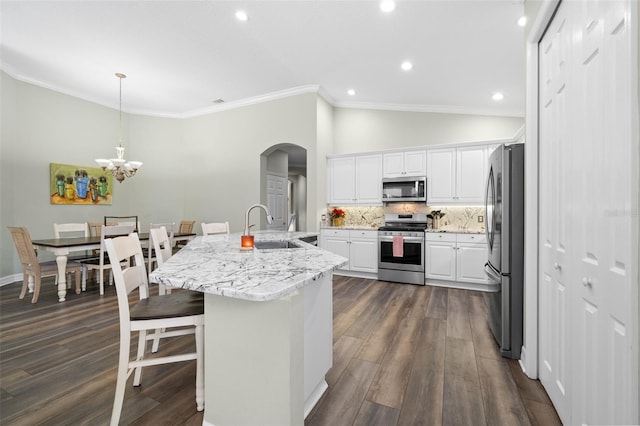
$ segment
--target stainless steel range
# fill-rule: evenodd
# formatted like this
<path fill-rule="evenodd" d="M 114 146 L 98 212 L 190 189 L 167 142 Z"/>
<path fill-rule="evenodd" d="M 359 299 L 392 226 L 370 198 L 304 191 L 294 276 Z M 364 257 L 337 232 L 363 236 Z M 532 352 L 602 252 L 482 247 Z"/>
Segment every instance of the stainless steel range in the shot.
<path fill-rule="evenodd" d="M 424 252 L 425 232 L 427 220 L 426 214 L 385 214 L 385 225 L 378 229 L 379 248 L 378 279 L 384 281 L 425 285 L 425 256 Z"/>

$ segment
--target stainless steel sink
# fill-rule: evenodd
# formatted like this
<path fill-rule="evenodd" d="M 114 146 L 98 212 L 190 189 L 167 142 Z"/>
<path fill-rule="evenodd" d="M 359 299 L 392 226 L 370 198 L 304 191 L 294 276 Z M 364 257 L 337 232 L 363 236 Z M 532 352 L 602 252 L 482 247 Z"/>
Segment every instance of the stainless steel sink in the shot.
<path fill-rule="evenodd" d="M 255 241 L 254 245 L 256 249 L 284 249 L 297 248 L 301 248 L 300 246 L 294 243 L 289 241 L 279 240 L 269 240 L 267 241 Z"/>

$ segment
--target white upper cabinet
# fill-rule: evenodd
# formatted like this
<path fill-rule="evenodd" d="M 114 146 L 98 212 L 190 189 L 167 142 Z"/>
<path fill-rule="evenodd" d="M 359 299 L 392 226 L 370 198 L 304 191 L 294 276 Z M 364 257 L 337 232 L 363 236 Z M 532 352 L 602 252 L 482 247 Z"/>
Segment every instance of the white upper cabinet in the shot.
<path fill-rule="evenodd" d="M 456 153 L 457 160 L 456 177 L 456 187 L 457 191 L 455 199 L 457 202 L 472 203 L 484 203 L 485 180 L 487 167 L 486 146 L 474 147 L 457 148 Z"/>
<path fill-rule="evenodd" d="M 487 149 L 485 145 L 479 145 L 455 148 L 433 149 L 427 150 L 427 204 L 442 204 L 446 203 L 457 204 L 482 204 L 484 200 L 484 189 L 487 164 Z"/>
<path fill-rule="evenodd" d="M 385 153 L 383 156 L 383 177 L 426 176 L 426 150 L 414 150 L 412 151 Z"/>
<path fill-rule="evenodd" d="M 381 203 L 382 191 L 381 177 L 382 169 L 382 157 L 379 153 L 378 155 L 357 156 L 355 159 L 356 166 L 355 171 L 355 202 L 360 203 L 377 204 Z"/>
<path fill-rule="evenodd" d="M 328 168 L 327 176 L 328 178 L 328 204 L 347 204 L 354 203 L 355 197 L 355 157 L 343 157 L 341 158 L 331 158 L 327 160 Z"/>
<path fill-rule="evenodd" d="M 328 203 L 337 205 L 352 204 L 381 204 L 382 154 L 375 154 L 369 155 L 329 158 L 327 162 L 328 166 Z"/>

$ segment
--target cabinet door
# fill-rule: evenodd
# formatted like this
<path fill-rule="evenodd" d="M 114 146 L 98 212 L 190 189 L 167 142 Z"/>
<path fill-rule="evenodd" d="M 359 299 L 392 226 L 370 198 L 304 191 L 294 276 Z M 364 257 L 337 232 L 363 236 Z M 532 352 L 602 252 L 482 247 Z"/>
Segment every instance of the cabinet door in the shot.
<path fill-rule="evenodd" d="M 458 243 L 457 250 L 457 267 L 456 269 L 457 281 L 475 283 L 488 283 L 489 281 L 484 269 L 484 264 L 487 260 L 487 244 L 478 244 Z"/>
<path fill-rule="evenodd" d="M 395 152 L 393 153 L 388 153 L 384 154 L 383 159 L 383 177 L 402 177 L 404 170 L 404 152 Z"/>
<path fill-rule="evenodd" d="M 436 150 L 427 150 L 427 203 L 435 203 L 450 202 L 454 199 L 455 193 L 455 162 L 456 160 L 455 149 L 440 149 Z"/>
<path fill-rule="evenodd" d="M 345 157 L 343 158 L 334 158 L 328 159 L 328 168 L 329 198 L 328 200 L 329 204 L 351 204 L 355 202 L 355 157 Z"/>
<path fill-rule="evenodd" d="M 359 156 L 355 157 L 355 198 L 357 203 L 377 204 L 381 204 L 382 200 L 382 186 L 381 182 L 382 174 L 382 155 L 375 155 Z"/>
<path fill-rule="evenodd" d="M 376 239 L 352 237 L 350 247 L 350 270 L 364 272 L 377 273 L 378 267 L 378 240 Z"/>
<path fill-rule="evenodd" d="M 326 250 L 344 257 L 349 259 L 350 255 L 349 246 L 349 242 L 348 238 L 334 236 L 330 235 L 322 234 L 321 243 L 322 249 Z M 350 265 L 348 264 L 341 269 L 349 270 Z"/>
<path fill-rule="evenodd" d="M 455 243 L 437 242 L 427 242 L 425 245 L 425 274 L 426 278 L 455 281 L 456 266 Z"/>
<path fill-rule="evenodd" d="M 404 171 L 406 176 L 426 176 L 426 150 L 421 150 L 419 151 L 409 151 L 404 153 Z"/>
<path fill-rule="evenodd" d="M 487 165 L 486 150 L 486 146 L 476 146 L 472 147 L 457 148 L 456 152 L 456 194 L 453 199 L 457 202 L 461 202 L 478 204 L 482 204 L 484 200 L 485 178 Z"/>

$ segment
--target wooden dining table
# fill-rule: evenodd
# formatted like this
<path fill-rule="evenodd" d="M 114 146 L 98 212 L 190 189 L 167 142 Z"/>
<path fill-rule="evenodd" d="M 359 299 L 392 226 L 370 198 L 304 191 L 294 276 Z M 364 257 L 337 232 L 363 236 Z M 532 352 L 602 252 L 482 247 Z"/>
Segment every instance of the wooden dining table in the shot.
<path fill-rule="evenodd" d="M 90 237 L 82 237 L 60 238 L 31 240 L 34 248 L 39 249 L 53 253 L 56 257 L 56 261 L 58 269 L 58 292 L 59 302 L 66 301 L 66 269 L 69 253 L 100 249 L 101 240 L 101 236 L 92 236 Z M 195 237 L 196 233 L 174 233 L 174 241 L 189 241 Z M 139 236 L 140 241 L 148 241 L 149 237 L 149 233 L 140 233 Z M 29 287 L 32 288 L 32 282 Z M 28 279 L 32 280 L 32 276 Z"/>

